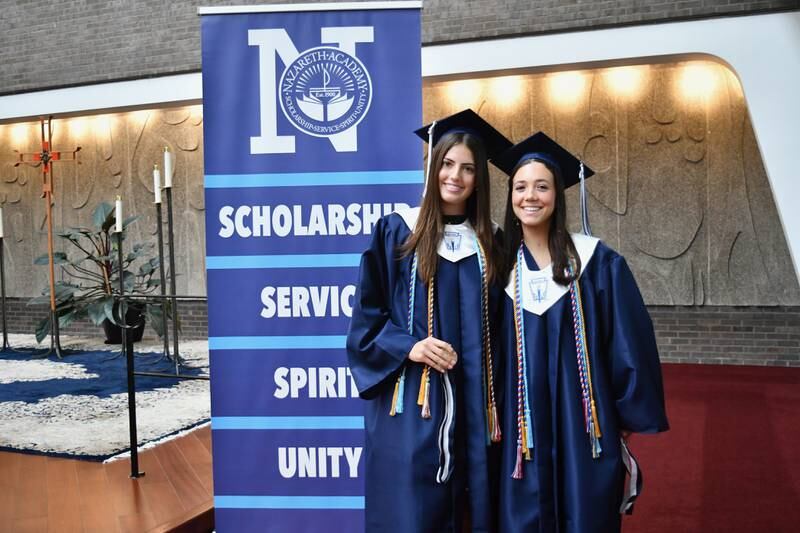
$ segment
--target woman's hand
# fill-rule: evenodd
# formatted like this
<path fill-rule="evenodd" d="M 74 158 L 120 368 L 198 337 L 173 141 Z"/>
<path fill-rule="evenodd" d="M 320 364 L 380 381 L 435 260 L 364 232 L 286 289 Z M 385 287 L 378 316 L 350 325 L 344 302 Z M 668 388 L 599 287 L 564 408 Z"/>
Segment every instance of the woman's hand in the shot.
<path fill-rule="evenodd" d="M 457 361 L 458 357 L 450 344 L 446 342 L 433 337 L 429 337 L 417 342 L 413 347 L 408 356 L 409 359 L 415 362 L 426 364 L 438 371 L 443 373 L 453 368 Z"/>

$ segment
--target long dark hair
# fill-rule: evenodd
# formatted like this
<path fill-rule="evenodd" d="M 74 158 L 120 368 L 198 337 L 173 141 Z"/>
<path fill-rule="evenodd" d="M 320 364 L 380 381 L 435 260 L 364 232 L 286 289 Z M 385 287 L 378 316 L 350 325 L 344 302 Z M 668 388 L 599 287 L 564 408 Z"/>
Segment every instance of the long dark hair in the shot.
<path fill-rule="evenodd" d="M 438 247 L 443 236 L 444 226 L 438 177 L 446 154 L 454 145 L 463 144 L 470 150 L 475 161 L 475 189 L 468 199 L 466 207 L 466 216 L 474 229 L 486 255 L 487 260 L 486 269 L 487 278 L 490 282 L 498 276 L 498 266 L 502 258 L 502 252 L 495 243 L 490 213 L 490 184 L 486 152 L 482 140 L 475 135 L 459 132 L 444 135 L 434 147 L 431 157 L 430 172 L 415 229 L 400 249 L 404 257 L 417 251 L 418 259 L 417 266 L 420 278 L 424 280 L 432 279 L 436 272 L 438 260 Z"/>
<path fill-rule="evenodd" d="M 513 188 L 513 178 L 522 166 L 536 162 L 542 163 L 553 174 L 556 194 L 554 211 L 550 220 L 548 240 L 548 246 L 551 257 L 553 277 L 554 281 L 562 285 L 567 285 L 577 277 L 581 269 L 581 262 L 574 244 L 567 229 L 565 191 L 562 177 L 559 170 L 546 161 L 533 158 L 521 162 L 513 169 L 509 182 L 504 223 L 504 254 L 505 260 L 504 279 L 508 280 L 517 258 L 517 254 L 523 238 L 522 229 L 514 213 L 513 206 L 511 200 Z M 573 269 L 569 270 L 571 261 Z"/>

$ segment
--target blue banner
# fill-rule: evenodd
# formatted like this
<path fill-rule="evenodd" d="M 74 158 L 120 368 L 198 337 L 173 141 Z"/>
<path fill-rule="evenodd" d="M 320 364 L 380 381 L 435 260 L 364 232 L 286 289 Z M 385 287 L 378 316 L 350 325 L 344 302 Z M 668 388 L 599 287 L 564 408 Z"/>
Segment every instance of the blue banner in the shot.
<path fill-rule="evenodd" d="M 418 204 L 423 180 L 421 143 L 411 132 L 421 124 L 420 3 L 313 4 L 314 11 L 287 12 L 285 5 L 273 7 L 201 9 L 205 169 L 206 240 L 211 371 L 214 486 L 217 531 L 363 531 L 364 485 L 363 481 L 364 429 L 363 409 L 347 365 L 344 342 L 353 303 L 360 254 L 367 246 L 376 220 L 396 209 Z"/>

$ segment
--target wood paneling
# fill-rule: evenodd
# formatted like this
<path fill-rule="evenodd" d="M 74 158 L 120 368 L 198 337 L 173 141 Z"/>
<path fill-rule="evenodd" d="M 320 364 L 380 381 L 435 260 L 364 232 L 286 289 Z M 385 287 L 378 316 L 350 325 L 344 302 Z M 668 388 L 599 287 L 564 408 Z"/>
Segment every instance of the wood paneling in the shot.
<path fill-rule="evenodd" d="M 213 495 L 209 427 L 205 427 L 140 453 L 140 468 L 146 475 L 137 479 L 130 479 L 130 460 L 118 460 L 107 464 L 18 453 L 0 452 L 0 515 L 3 519 L 1 531 L 11 533 L 71 532 L 82 533 L 138 533 L 152 531 L 211 531 L 213 527 Z"/>

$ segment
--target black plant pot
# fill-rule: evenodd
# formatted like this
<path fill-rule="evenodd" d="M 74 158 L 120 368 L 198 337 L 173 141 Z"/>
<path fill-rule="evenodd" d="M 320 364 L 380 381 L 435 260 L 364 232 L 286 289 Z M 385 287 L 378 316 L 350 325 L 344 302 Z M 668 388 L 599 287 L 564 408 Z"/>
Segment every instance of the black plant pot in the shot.
<path fill-rule="evenodd" d="M 127 336 L 130 337 L 132 342 L 139 342 L 142 338 L 145 326 L 145 317 L 142 310 L 129 306 L 126 315 L 126 324 L 131 328 L 127 330 Z M 106 319 L 101 323 L 106 337 L 105 344 L 122 344 L 122 327 Z"/>

